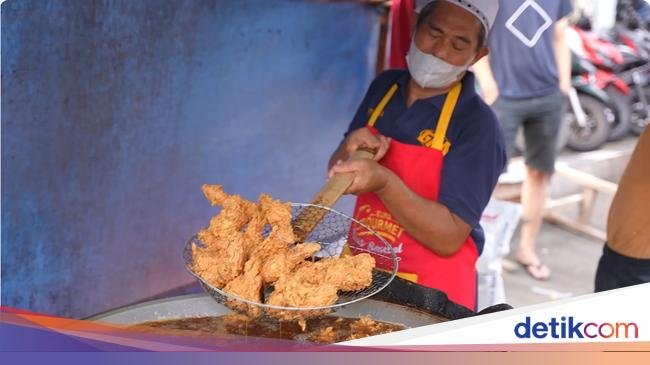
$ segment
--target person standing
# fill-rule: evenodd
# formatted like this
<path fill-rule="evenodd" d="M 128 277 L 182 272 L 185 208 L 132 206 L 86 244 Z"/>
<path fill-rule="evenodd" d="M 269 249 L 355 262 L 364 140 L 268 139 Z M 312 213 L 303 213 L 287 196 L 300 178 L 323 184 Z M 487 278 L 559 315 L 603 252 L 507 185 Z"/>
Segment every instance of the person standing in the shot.
<path fill-rule="evenodd" d="M 571 54 L 565 39 L 565 31 L 572 8 L 570 0 L 501 0 L 499 11 L 489 38 L 489 48 L 498 50 L 477 63 L 474 68 L 485 101 L 491 105 L 504 130 L 508 158 L 512 157 L 515 151 L 515 138 L 519 128 L 523 127 L 525 142 L 524 154 L 526 166 L 526 174 L 521 193 L 522 210 L 522 223 L 520 241 L 515 258 L 535 280 L 548 280 L 552 272 L 540 259 L 535 249 L 538 235 L 542 222 L 544 206 L 557 152 L 556 147 L 560 129 L 567 105 L 567 96 L 571 86 Z"/>
<path fill-rule="evenodd" d="M 438 0 L 428 2 L 420 11 L 411 44 L 406 59 L 408 70 L 389 70 L 382 73 L 372 82 L 345 135 L 329 162 L 330 174 L 353 173 L 355 178 L 346 193 L 357 195 L 354 218 L 369 226 L 389 242 L 399 257 L 399 276 L 424 286 L 437 289 L 447 294 L 450 300 L 471 309 L 476 308 L 476 260 L 482 249 L 484 237 L 479 220 L 506 162 L 505 145 L 500 127 L 494 113 L 476 93 L 474 75 L 467 69 L 489 52 L 485 42 L 498 8 L 498 2 L 491 0 Z M 350 235 L 370 252 L 377 255 L 385 255 L 384 247 L 375 237 L 358 235 L 352 227 Z M 360 147 L 377 148 L 374 159 L 347 160 Z"/>
<path fill-rule="evenodd" d="M 616 193 L 610 207 L 607 226 L 607 241 L 603 249 L 603 254 L 599 261 L 595 281 L 595 292 L 650 282 L 650 132 L 650 128 L 646 128 L 640 137 L 626 169 L 621 179 Z"/>

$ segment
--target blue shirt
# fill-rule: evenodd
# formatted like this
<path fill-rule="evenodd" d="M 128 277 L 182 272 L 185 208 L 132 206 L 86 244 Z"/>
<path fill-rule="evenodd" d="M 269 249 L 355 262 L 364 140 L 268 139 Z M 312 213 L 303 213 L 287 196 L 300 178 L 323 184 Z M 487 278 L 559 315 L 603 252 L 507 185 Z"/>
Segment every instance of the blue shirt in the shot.
<path fill-rule="evenodd" d="M 448 128 L 446 137 L 451 146 L 444 160 L 438 202 L 444 205 L 452 212 L 461 218 L 473 228 L 471 233 L 480 254 L 483 247 L 484 235 L 479 223 L 481 215 L 489 200 L 498 178 L 506 163 L 505 145 L 500 126 L 493 112 L 476 93 L 474 75 L 468 71 L 462 81 L 462 90 Z M 421 145 L 417 138 L 424 129 L 435 130 L 446 94 L 416 101 L 411 107 L 407 108 L 407 88 L 410 76 L 407 70 L 390 70 L 382 73 L 372 82 L 348 129 L 346 135 L 352 131 L 366 126 L 371 113 L 392 85 L 396 82 L 399 87 L 374 125 L 380 133 L 403 143 Z"/>
<path fill-rule="evenodd" d="M 554 48 L 554 23 L 569 14 L 572 9 L 571 0 L 501 0 L 499 10 L 489 35 L 490 63 L 501 97 L 512 99 L 517 99 L 547 96 L 559 91 L 559 84 L 557 66 Z"/>

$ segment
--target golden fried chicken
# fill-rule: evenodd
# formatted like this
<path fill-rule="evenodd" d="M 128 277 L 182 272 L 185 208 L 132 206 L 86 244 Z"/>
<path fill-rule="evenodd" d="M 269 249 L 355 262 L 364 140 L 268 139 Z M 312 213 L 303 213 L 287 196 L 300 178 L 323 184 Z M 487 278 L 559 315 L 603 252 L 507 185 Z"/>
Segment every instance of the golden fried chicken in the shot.
<path fill-rule="evenodd" d="M 372 271 L 375 266 L 375 259 L 369 254 L 364 253 L 356 255 L 346 256 L 338 258 L 330 258 L 319 261 L 318 264 L 324 266 L 321 270 L 325 272 L 325 276 L 324 281 L 331 283 L 336 286 L 339 290 L 350 291 L 360 290 L 369 286 L 372 282 Z"/>
<path fill-rule="evenodd" d="M 224 192 L 221 185 L 216 185 L 202 184 L 202 191 L 209 202 L 213 206 L 219 205 L 219 206 L 223 205 L 227 198 L 231 197 Z"/>
<path fill-rule="evenodd" d="M 327 283 L 319 283 L 304 277 L 295 275 L 282 276 L 275 284 L 273 293 L 269 297 L 267 303 L 271 305 L 287 307 L 302 308 L 320 307 L 334 304 L 338 298 L 337 289 L 334 285 Z M 310 317 L 323 315 L 329 313 L 329 310 L 298 311 L 294 310 L 270 310 L 269 314 L 274 317 L 285 320 L 298 320 Z"/>
<path fill-rule="evenodd" d="M 350 324 L 350 334 L 345 340 L 352 340 L 366 337 L 378 334 L 387 333 L 400 330 L 406 329 L 406 327 L 402 325 L 397 325 L 389 323 L 383 322 L 378 322 L 374 320 L 368 315 L 363 316 L 356 321 Z"/>
<path fill-rule="evenodd" d="M 280 277 L 288 275 L 297 265 L 320 250 L 320 244 L 316 243 L 306 243 L 302 244 L 298 244 L 291 248 L 284 250 L 280 250 L 268 256 L 262 265 L 261 274 L 262 278 L 265 283 L 272 283 L 278 280 Z"/>
<path fill-rule="evenodd" d="M 202 188 L 204 194 L 212 205 L 219 205 L 223 207 L 222 211 L 216 216 L 211 219 L 208 229 L 214 236 L 226 238 L 231 234 L 241 231 L 244 226 L 248 223 L 255 209 L 255 204 L 242 198 L 238 195 L 229 195 L 225 193 L 220 185 L 210 185 L 204 184 Z"/>
<path fill-rule="evenodd" d="M 255 258 L 250 258 L 245 264 L 244 269 L 242 274 L 231 281 L 223 289 L 229 293 L 252 302 L 261 303 L 262 289 L 263 282 L 260 273 L 260 261 Z M 248 304 L 240 301 L 229 299 L 227 303 L 229 307 L 238 311 L 247 313 L 250 317 L 256 317 L 260 315 L 261 311 L 260 307 Z"/>
<path fill-rule="evenodd" d="M 244 248 L 244 238 L 243 234 L 232 234 L 227 242 L 213 236 L 209 232 L 199 232 L 199 238 L 206 244 L 207 248 L 201 248 L 197 246 L 193 246 L 193 263 L 195 272 L 213 286 L 220 288 L 237 277 L 242 274 L 246 260 L 246 254 Z"/>
<path fill-rule="evenodd" d="M 291 274 L 303 280 L 308 280 L 311 282 L 316 282 L 332 284 L 339 290 L 350 291 L 359 290 L 369 286 L 372 281 L 372 271 L 375 265 L 375 261 L 373 257 L 366 253 L 338 258 L 328 258 L 314 263 L 301 265 Z"/>
<path fill-rule="evenodd" d="M 259 198 L 259 206 L 266 219 L 267 223 L 272 226 L 271 234 L 275 236 L 278 239 L 286 243 L 293 243 L 296 241 L 291 223 L 292 219 L 292 210 L 290 204 L 281 202 L 272 198 L 266 194 L 261 194 Z"/>
<path fill-rule="evenodd" d="M 330 326 L 323 328 L 313 335 L 311 336 L 309 340 L 314 342 L 321 343 L 332 343 L 336 342 L 337 334 L 334 330 L 334 328 Z"/>
<path fill-rule="evenodd" d="M 251 217 L 247 225 L 246 225 L 244 234 L 246 239 L 246 249 L 249 253 L 254 251 L 260 244 L 264 238 L 262 234 L 264 228 L 267 223 L 265 218 L 261 210 L 256 206 L 252 211 Z"/>
<path fill-rule="evenodd" d="M 193 264 L 193 271 L 205 281 L 216 287 L 223 287 L 227 281 L 225 281 L 222 275 L 212 268 L 218 264 L 219 260 L 219 251 L 206 248 L 201 248 L 197 246 L 192 246 Z"/>
<path fill-rule="evenodd" d="M 338 299 L 337 291 L 352 291 L 365 288 L 372 283 L 372 271 L 375 265 L 374 259 L 368 254 L 327 259 L 316 262 L 305 261 L 321 249 L 319 243 L 304 243 L 294 244 L 296 239 L 292 225 L 292 209 L 290 204 L 281 202 L 261 193 L 257 203 L 253 203 L 236 195 L 227 195 L 219 185 L 202 185 L 203 192 L 212 205 L 222 205 L 221 212 L 210 220 L 209 226 L 199 232 L 198 237 L 207 247 L 193 247 L 193 268 L 196 274 L 212 285 L 229 293 L 253 302 L 262 302 L 262 292 L 264 284 L 273 284 L 274 289 L 266 303 L 277 306 L 299 308 L 325 307 L 334 304 Z M 301 320 L 300 324 L 305 325 L 305 318 L 326 314 L 330 310 L 272 310 L 267 313 L 284 320 Z M 230 307 L 254 317 L 261 314 L 261 308 L 243 302 L 230 299 L 225 303 Z M 270 233 L 263 235 L 268 224 Z"/>

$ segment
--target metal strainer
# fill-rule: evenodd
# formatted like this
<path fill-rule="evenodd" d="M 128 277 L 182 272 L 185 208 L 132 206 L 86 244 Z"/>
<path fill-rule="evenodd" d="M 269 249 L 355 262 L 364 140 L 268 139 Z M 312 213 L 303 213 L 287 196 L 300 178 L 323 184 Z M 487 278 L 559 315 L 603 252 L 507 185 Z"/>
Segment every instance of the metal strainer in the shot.
<path fill-rule="evenodd" d="M 352 254 L 368 252 L 375 258 L 376 267 L 373 271 L 373 279 L 371 285 L 361 290 L 355 291 L 339 291 L 337 302 L 329 306 L 315 307 L 284 307 L 255 302 L 234 295 L 212 285 L 199 276 L 193 269 L 193 260 L 192 249 L 193 245 L 204 247 L 203 243 L 195 236 L 190 239 L 184 247 L 183 256 L 187 270 L 198 279 L 204 290 L 208 293 L 219 303 L 228 305 L 228 301 L 234 301 L 258 307 L 263 314 L 268 314 L 270 310 L 297 311 L 312 311 L 320 313 L 333 311 L 341 307 L 367 298 L 377 293 L 383 289 L 390 283 L 397 273 L 398 259 L 393 247 L 381 236 L 364 224 L 342 213 L 324 206 L 310 204 L 292 203 L 292 214 L 294 219 L 307 208 L 311 212 L 318 210 L 325 213 L 324 216 L 307 237 L 306 242 L 315 242 L 321 244 L 321 250 L 313 256 L 318 257 L 339 257 L 346 243 Z M 264 300 L 272 291 L 272 287 L 264 288 Z M 368 241 L 368 237 L 374 237 L 372 243 Z M 265 230 L 264 237 L 268 234 L 270 230 Z"/>

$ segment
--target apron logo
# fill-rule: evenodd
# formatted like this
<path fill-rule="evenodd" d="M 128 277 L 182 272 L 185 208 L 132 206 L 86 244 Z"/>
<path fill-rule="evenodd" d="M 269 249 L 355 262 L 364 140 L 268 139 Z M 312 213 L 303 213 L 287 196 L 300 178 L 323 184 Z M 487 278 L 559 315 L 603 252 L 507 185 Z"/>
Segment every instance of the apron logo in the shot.
<path fill-rule="evenodd" d="M 361 236 L 366 236 L 370 235 L 366 229 L 362 229 L 358 226 L 351 229 L 351 239 L 355 242 L 355 246 L 352 250 L 371 253 L 386 257 L 391 254 L 391 250 L 383 244 L 377 244 L 371 240 L 369 241 L 364 240 Z M 403 252 L 403 242 L 401 242 L 396 246 L 391 245 L 394 252 L 398 255 Z M 398 261 L 401 260 L 400 257 L 396 257 Z M 373 236 L 369 237 L 372 238 Z"/>
<path fill-rule="evenodd" d="M 364 205 L 358 208 L 357 217 L 360 213 L 364 213 L 365 216 L 359 220 L 359 221 L 372 229 L 391 243 L 394 243 L 398 237 L 402 234 L 403 229 L 393 218 L 387 211 L 373 211 L 370 205 Z M 368 231 L 359 232 L 359 236 L 363 236 L 372 235 L 372 232 Z"/>
<path fill-rule="evenodd" d="M 429 129 L 423 129 L 419 134 L 417 138 L 418 142 L 422 145 L 429 148 L 434 148 L 433 143 L 435 134 L 433 130 Z M 442 150 L 443 156 L 447 154 L 451 146 L 451 144 L 446 137 L 443 146 Z"/>

